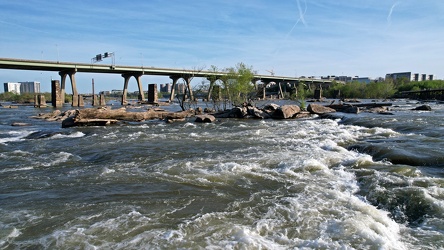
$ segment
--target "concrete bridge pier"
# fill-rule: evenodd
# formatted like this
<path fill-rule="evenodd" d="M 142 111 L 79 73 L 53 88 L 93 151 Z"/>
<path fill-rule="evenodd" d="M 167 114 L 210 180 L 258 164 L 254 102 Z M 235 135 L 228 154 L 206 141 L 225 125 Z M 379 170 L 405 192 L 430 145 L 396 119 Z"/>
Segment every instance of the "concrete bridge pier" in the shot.
<path fill-rule="evenodd" d="M 170 80 L 171 78 L 173 82 L 172 83 L 171 94 L 169 100 L 169 102 L 172 102 L 174 98 L 175 94 L 175 90 L 177 82 L 180 78 L 181 77 L 175 76 L 170 76 Z"/>
<path fill-rule="evenodd" d="M 58 80 L 52 80 L 51 83 L 51 90 L 52 106 L 56 108 L 60 108 L 63 106 L 63 102 L 61 94 L 62 92 L 60 84 Z"/>
<path fill-rule="evenodd" d="M 67 70 L 63 71 L 60 71 L 59 74 L 61 77 L 61 92 L 60 92 L 62 103 L 66 102 L 65 101 L 65 94 L 66 80 L 66 76 L 69 76 L 71 82 L 72 90 L 72 106 L 75 107 L 79 107 L 79 99 L 78 97 L 79 95 L 77 91 L 75 76 L 76 70 Z"/>
<path fill-rule="evenodd" d="M 210 80 L 210 84 L 207 97 L 207 101 L 210 101 L 211 100 L 212 94 L 214 88 L 215 82 L 219 79 L 217 79 L 213 77 L 208 77 L 206 78 L 209 82 Z"/>
<path fill-rule="evenodd" d="M 190 75 L 186 75 L 188 76 L 184 76 L 183 78 L 186 82 L 186 84 L 188 91 L 189 96 L 191 101 L 194 101 L 194 97 L 193 92 L 191 86 L 191 81 L 193 77 Z"/>
<path fill-rule="evenodd" d="M 138 97 L 139 102 L 144 100 L 144 94 L 141 79 L 142 73 L 130 73 L 128 74 L 122 74 L 122 76 L 124 79 L 124 86 L 123 91 L 122 100 L 121 104 L 124 105 L 128 103 L 127 100 L 128 84 L 131 77 L 135 77 L 138 85 L 139 94 Z"/>

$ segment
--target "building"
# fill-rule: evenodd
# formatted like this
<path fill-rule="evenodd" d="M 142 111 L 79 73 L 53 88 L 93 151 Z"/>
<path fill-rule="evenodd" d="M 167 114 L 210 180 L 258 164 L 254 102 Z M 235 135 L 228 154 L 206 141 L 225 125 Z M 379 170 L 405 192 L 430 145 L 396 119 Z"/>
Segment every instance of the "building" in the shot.
<path fill-rule="evenodd" d="M 115 90 L 111 90 L 111 95 L 122 95 L 123 94 L 123 90 L 117 90 L 113 89 Z"/>
<path fill-rule="evenodd" d="M 421 81 L 425 81 L 430 80 L 430 81 L 434 80 L 434 75 L 432 74 L 426 75 L 428 74 L 421 74 L 417 73 L 413 74 L 410 72 L 403 72 L 399 73 L 392 73 L 386 74 L 386 79 L 392 79 L 395 81 L 402 78 L 406 79 L 409 81 L 414 81 L 416 82 Z"/>
<path fill-rule="evenodd" d="M 20 93 L 20 86 L 21 84 L 17 82 L 6 82 L 8 83 L 4 83 L 4 92 L 11 92 L 19 95 Z"/>
<path fill-rule="evenodd" d="M 4 91 L 7 92 L 12 92 L 19 95 L 23 93 L 40 93 L 40 82 L 7 82 L 9 83 L 4 83 Z"/>
<path fill-rule="evenodd" d="M 176 87 L 176 93 L 179 94 L 183 94 L 185 93 L 186 85 L 184 84 L 177 84 Z"/>
<path fill-rule="evenodd" d="M 352 77 L 348 76 L 337 76 L 333 79 L 336 81 L 347 82 L 345 83 L 350 82 L 352 81 Z"/>
<path fill-rule="evenodd" d="M 390 73 L 386 74 L 386 79 L 393 79 L 393 81 L 396 81 L 400 79 L 406 79 L 407 81 L 411 81 L 412 79 L 412 73 L 410 72 L 402 72 L 398 73 Z"/>
<path fill-rule="evenodd" d="M 21 84 L 20 87 L 20 92 L 23 93 L 40 93 L 40 82 L 32 81 L 34 82 L 18 82 Z"/>
<path fill-rule="evenodd" d="M 369 84 L 371 81 L 372 80 L 368 77 L 359 77 L 357 76 L 353 78 L 352 81 L 355 81 L 361 83 Z"/>
<path fill-rule="evenodd" d="M 164 83 L 166 84 L 160 84 L 160 92 L 171 93 L 172 85 L 173 84 L 168 83 Z"/>

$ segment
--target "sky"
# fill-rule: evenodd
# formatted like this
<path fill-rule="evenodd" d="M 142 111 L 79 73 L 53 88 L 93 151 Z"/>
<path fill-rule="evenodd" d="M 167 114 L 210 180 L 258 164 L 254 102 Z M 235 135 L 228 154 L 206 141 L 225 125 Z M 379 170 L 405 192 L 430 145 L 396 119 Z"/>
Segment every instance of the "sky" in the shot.
<path fill-rule="evenodd" d="M 433 74 L 440 79 L 444 79 L 444 1 L 438 0 L 267 0 L 133 0 L 129 1 L 109 0 L 32 0 L 20 1 L 0 0 L 0 57 L 70 62 L 89 63 L 94 56 L 106 52 L 114 52 L 116 65 L 146 66 L 185 69 L 209 69 L 212 65 L 222 69 L 242 63 L 252 67 L 258 74 L 268 75 L 271 71 L 280 76 L 311 76 L 344 75 L 377 78 L 389 73 L 402 72 Z M 94 78 L 95 91 L 123 89 L 123 78 L 119 75 L 76 73 L 76 80 L 79 93 L 91 93 L 91 83 Z M 50 92 L 50 79 L 60 79 L 56 72 L 21 71 L 0 69 L 0 82 L 39 81 L 43 92 Z M 144 88 L 150 83 L 167 83 L 172 81 L 167 77 L 142 76 Z M 137 83 L 132 79 L 129 84 L 129 91 L 137 90 Z M 194 78 L 192 84 L 202 84 L 202 79 Z M 110 64 L 112 59 L 108 58 L 99 63 Z"/>

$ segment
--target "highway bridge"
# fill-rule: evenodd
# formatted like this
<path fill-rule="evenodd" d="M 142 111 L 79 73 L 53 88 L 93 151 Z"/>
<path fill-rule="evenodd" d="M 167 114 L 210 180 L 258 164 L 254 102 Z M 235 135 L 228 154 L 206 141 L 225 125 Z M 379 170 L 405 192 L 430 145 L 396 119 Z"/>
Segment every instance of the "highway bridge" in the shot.
<path fill-rule="evenodd" d="M 190 95 L 192 98 L 191 85 L 191 80 L 195 77 L 200 77 L 209 79 L 219 79 L 228 74 L 225 72 L 218 72 L 202 70 L 188 69 L 159 68 L 155 67 L 131 66 L 108 64 L 81 63 L 37 60 L 6 58 L 0 58 L 0 69 L 22 70 L 45 71 L 53 71 L 58 72 L 61 77 L 61 82 L 62 98 L 64 98 L 66 81 L 66 77 L 70 77 L 73 96 L 73 106 L 78 106 L 78 95 L 75 77 L 75 73 L 92 73 L 115 74 L 120 74 L 124 79 L 124 83 L 122 100 L 122 104 L 126 104 L 126 99 L 129 79 L 135 76 L 139 90 L 139 100 L 144 101 L 144 94 L 141 79 L 143 75 L 169 76 L 173 80 L 173 84 L 170 100 L 174 97 L 174 87 L 179 79 L 185 79 Z M 310 79 L 294 77 L 267 75 L 254 75 L 253 82 L 260 81 L 267 85 L 272 82 L 279 83 L 283 83 L 287 82 L 291 83 L 304 81 L 308 80 L 313 83 L 331 83 L 331 80 L 315 79 Z"/>

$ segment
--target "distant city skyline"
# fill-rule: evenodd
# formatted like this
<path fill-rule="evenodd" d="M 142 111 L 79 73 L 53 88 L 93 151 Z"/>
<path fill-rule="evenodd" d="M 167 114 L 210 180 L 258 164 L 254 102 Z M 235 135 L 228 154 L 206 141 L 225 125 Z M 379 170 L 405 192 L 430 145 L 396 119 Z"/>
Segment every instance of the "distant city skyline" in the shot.
<path fill-rule="evenodd" d="M 438 79 L 443 79 L 444 29 L 443 21 L 444 1 L 414 1 L 408 0 L 386 1 L 372 0 L 356 1 L 340 0 L 336 1 L 320 0 L 284 0 L 276 2 L 261 0 L 235 1 L 231 0 L 189 1 L 149 1 L 135 0 L 130 3 L 115 1 L 55 1 L 33 0 L 29 1 L 0 1 L 0 57 L 62 61 L 89 63 L 98 53 L 115 52 L 115 63 L 121 65 L 165 67 L 182 69 L 203 68 L 208 69 L 212 64 L 221 69 L 234 66 L 241 61 L 261 74 L 273 72 L 277 75 L 296 76 L 315 76 L 340 75 L 376 78 L 383 77 L 390 72 L 405 72 L 433 74 Z M 32 72 L 8 70 L 0 70 L 0 82 L 36 81 L 41 82 L 42 91 L 50 91 L 50 80 L 61 78 L 56 72 Z M 79 92 L 91 92 L 90 82 L 94 77 L 97 90 L 120 89 L 124 82 L 119 75 L 82 74 L 76 74 Z M 149 83 L 169 83 L 168 77 L 143 76 L 144 88 Z M 137 90 L 137 85 L 130 81 L 129 90 Z M 109 57 L 100 63 L 111 64 Z M 199 84 L 202 80 L 194 79 L 193 84 Z"/>

